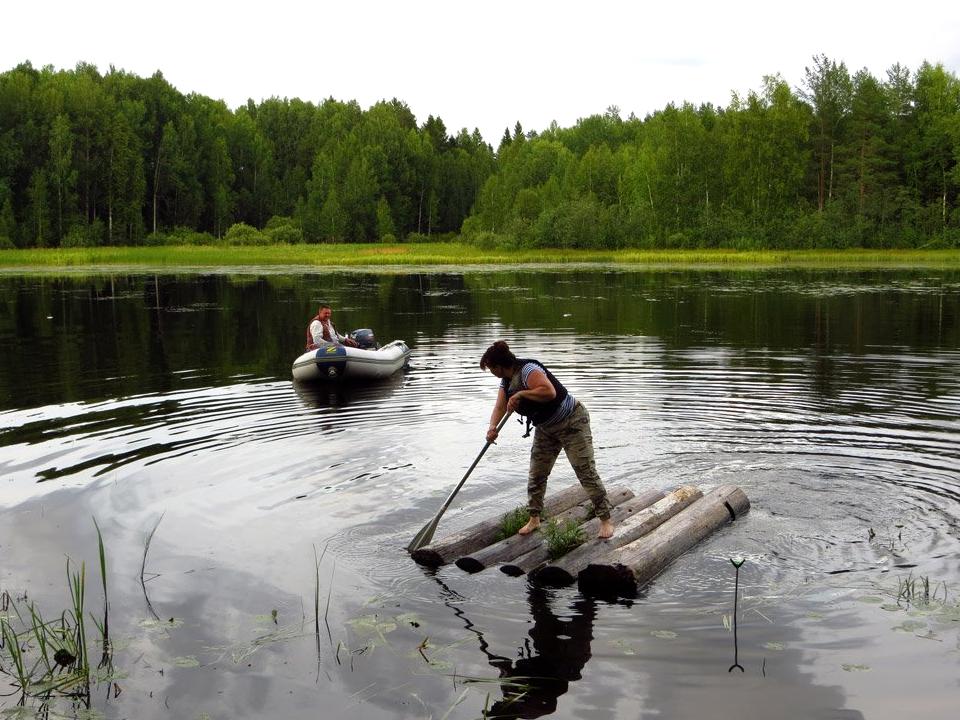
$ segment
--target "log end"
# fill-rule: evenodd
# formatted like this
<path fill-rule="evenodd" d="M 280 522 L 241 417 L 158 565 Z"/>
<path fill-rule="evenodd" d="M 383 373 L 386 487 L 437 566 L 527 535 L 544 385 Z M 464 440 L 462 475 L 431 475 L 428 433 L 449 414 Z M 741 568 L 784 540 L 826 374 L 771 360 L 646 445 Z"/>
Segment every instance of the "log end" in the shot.
<path fill-rule="evenodd" d="M 505 564 L 500 566 L 500 570 L 507 575 L 513 577 L 518 577 L 524 574 L 524 572 L 521 568 L 516 565 L 509 564 Z"/>
<path fill-rule="evenodd" d="M 577 578 L 578 588 L 584 595 L 596 597 L 636 597 L 637 583 L 634 574 L 630 568 L 619 563 L 598 565 L 591 564 L 579 573 Z"/>
<path fill-rule="evenodd" d="M 531 572 L 530 579 L 539 584 L 552 587 L 565 587 L 574 583 L 577 579 L 566 570 L 560 567 L 552 565 L 545 565 Z"/>
<path fill-rule="evenodd" d="M 412 559 L 419 564 L 433 568 L 439 567 L 445 564 L 443 558 L 439 552 L 428 547 L 412 550 L 411 555 Z"/>
<path fill-rule="evenodd" d="M 730 486 L 725 503 L 727 509 L 731 516 L 732 521 L 738 519 L 744 514 L 747 513 L 750 507 L 750 501 L 742 489 L 734 486 Z"/>
<path fill-rule="evenodd" d="M 476 573 L 485 569 L 485 565 L 469 555 L 456 559 L 455 563 L 457 567 L 469 573 Z"/>

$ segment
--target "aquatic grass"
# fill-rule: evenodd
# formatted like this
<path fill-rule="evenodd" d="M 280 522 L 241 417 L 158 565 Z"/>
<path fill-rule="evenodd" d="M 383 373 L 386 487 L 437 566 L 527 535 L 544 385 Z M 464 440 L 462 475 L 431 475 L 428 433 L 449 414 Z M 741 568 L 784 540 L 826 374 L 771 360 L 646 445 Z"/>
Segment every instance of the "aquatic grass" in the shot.
<path fill-rule="evenodd" d="M 319 655 L 319 640 L 320 630 L 319 621 L 320 615 L 319 611 L 320 607 L 320 566 L 325 555 L 329 544 L 329 539 L 324 545 L 322 552 L 317 556 L 316 545 L 313 546 L 315 563 L 314 592 L 314 617 L 315 633 L 317 637 L 317 647 Z M 330 580 L 324 613 L 324 620 L 331 646 L 333 646 L 332 639 L 332 634 L 328 620 L 329 610 L 333 587 L 333 582 L 336 566 L 335 561 L 331 571 Z"/>
<path fill-rule="evenodd" d="M 29 697 L 39 702 L 38 712 L 43 713 L 54 693 L 80 701 L 89 706 L 91 674 L 86 621 L 87 580 L 85 562 L 80 563 L 79 568 L 66 558 L 66 577 L 70 604 L 51 620 L 46 618 L 36 604 L 25 597 L 15 600 L 4 592 L 4 615 L 0 617 L 0 672 L 10 678 L 15 693 L 20 693 L 19 705 L 25 706 Z M 99 527 L 94 519 L 98 537 L 101 583 L 104 594 L 104 613 L 102 618 L 89 614 L 101 635 L 104 651 L 100 667 L 112 666 L 109 637 L 107 565 L 105 548 Z"/>
<path fill-rule="evenodd" d="M 947 605 L 947 586 L 945 581 L 935 583 L 931 594 L 931 585 L 929 576 L 914 577 L 911 573 L 906 579 L 898 578 L 897 601 L 919 606 L 928 606 L 936 602 L 941 586 L 943 590 L 943 598 L 939 604 Z"/>
<path fill-rule="evenodd" d="M 144 596 L 148 609 L 156 620 L 160 619 L 153 606 L 146 589 L 145 570 L 148 552 L 157 529 L 166 512 L 160 514 L 160 516 L 150 531 L 145 538 L 142 560 L 139 578 Z M 149 580 L 152 580 L 160 576 L 153 573 Z"/>
<path fill-rule="evenodd" d="M 5 618 L 0 618 L 0 635 L 3 641 L 3 648 L 6 652 L 3 659 L 9 662 L 10 668 L 6 668 L 6 663 L 0 663 L 0 672 L 10 676 L 16 688 L 20 690 L 21 694 L 20 705 L 24 702 L 27 690 L 31 681 L 31 673 L 27 672 L 25 659 L 20 644 L 20 638 Z"/>
<path fill-rule="evenodd" d="M 549 519 L 543 529 L 547 544 L 550 559 L 557 559 L 583 543 L 586 539 L 583 529 L 574 519 L 568 519 L 560 523 L 554 519 Z"/>
<path fill-rule="evenodd" d="M 953 250 L 883 250 L 861 249 L 835 250 L 767 250 L 745 251 L 721 249 L 661 250 L 622 249 L 598 250 L 547 248 L 525 249 L 484 249 L 464 242 L 436 243 L 393 244 L 365 243 L 312 245 L 240 246 L 178 246 L 0 249 L 0 268 L 66 268 L 116 266 L 164 267 L 293 265 L 298 266 L 357 266 L 566 264 L 587 263 L 644 265 L 761 266 L 949 266 L 960 266 L 960 252 Z"/>
<path fill-rule="evenodd" d="M 496 536 L 496 540 L 502 540 L 514 535 L 528 522 L 530 517 L 528 508 L 525 506 L 519 506 L 504 514 L 501 519 L 500 526 Z"/>
<path fill-rule="evenodd" d="M 112 652 L 109 635 L 109 604 L 107 584 L 106 556 L 102 534 L 95 516 L 93 520 L 95 526 L 98 542 L 98 554 L 100 567 L 103 596 L 103 615 L 102 622 L 90 614 L 101 636 L 102 652 L 99 668 L 108 667 L 112 664 Z"/>
<path fill-rule="evenodd" d="M 64 612 L 62 616 L 62 627 L 65 641 L 72 640 L 72 653 L 75 665 L 79 668 L 89 668 L 86 649 L 86 629 L 84 618 L 85 592 L 85 562 L 81 562 L 79 572 L 71 573 L 70 568 L 70 561 L 68 557 L 67 562 L 67 576 L 72 606 L 72 628 L 69 632 L 67 621 L 69 610 Z"/>

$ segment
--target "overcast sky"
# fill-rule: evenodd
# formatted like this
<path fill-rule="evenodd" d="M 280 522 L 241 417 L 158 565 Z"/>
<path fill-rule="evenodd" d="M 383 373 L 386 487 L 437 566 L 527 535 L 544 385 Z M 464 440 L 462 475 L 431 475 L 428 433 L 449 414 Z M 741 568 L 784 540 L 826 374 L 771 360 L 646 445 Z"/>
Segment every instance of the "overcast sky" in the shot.
<path fill-rule="evenodd" d="M 923 60 L 941 63 L 960 75 L 960 1 L 846 0 L 819 2 L 680 0 L 652 3 L 599 0 L 562 1 L 346 0 L 339 2 L 275 0 L 161 0 L 149 3 L 135 0 L 36 0 L 6 4 L 0 12 L 0 71 L 29 59 L 35 67 L 73 68 L 79 60 L 94 64 L 104 73 L 111 65 L 146 77 L 158 70 L 178 89 L 225 100 L 230 107 L 275 96 L 317 101 L 330 97 L 358 101 L 363 108 L 393 96 L 405 101 L 421 123 L 431 114 L 440 116 L 451 134 L 463 127 L 478 128 L 492 145 L 519 120 L 525 130 L 542 130 L 555 120 L 564 127 L 616 104 L 625 118 L 632 112 L 641 117 L 672 102 L 728 104 L 731 93 L 760 88 L 763 75 L 779 73 L 795 88 L 814 54 L 824 53 L 855 71 L 864 66 L 880 78 L 895 61 L 915 70 Z"/>

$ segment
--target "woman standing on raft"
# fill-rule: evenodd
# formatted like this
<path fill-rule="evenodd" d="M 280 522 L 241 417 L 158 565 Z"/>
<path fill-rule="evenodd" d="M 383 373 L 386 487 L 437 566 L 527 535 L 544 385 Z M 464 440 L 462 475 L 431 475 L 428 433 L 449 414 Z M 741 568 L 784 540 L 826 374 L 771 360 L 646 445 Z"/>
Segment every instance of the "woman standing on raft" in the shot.
<path fill-rule="evenodd" d="M 564 450 L 579 480 L 593 503 L 596 515 L 601 520 L 598 538 L 610 538 L 615 528 L 610 519 L 610 506 L 604 486 L 596 470 L 589 414 L 584 405 L 575 399 L 542 363 L 533 359 L 518 359 L 510 350 L 505 341 L 497 341 L 486 350 L 480 361 L 480 369 L 489 371 L 502 382 L 486 436 L 487 442 L 493 442 L 498 438 L 497 425 L 509 410 L 526 417 L 528 424 L 535 428 L 528 479 L 528 508 L 531 519 L 518 533 L 525 536 L 539 527 L 547 481 L 560 450 Z"/>

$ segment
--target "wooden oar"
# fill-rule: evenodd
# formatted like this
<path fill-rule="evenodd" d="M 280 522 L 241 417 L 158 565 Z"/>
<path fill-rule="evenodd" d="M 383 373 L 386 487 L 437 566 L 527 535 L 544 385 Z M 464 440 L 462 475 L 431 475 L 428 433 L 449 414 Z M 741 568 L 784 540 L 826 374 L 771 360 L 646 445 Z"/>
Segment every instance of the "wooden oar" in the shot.
<path fill-rule="evenodd" d="M 492 443 L 488 441 L 457 485 L 449 495 L 437 513 L 417 534 L 406 549 L 411 553 L 428 544 L 432 539 L 441 518 L 469 476 Z M 512 412 L 507 412 L 496 428 L 498 433 L 506 423 Z"/>

